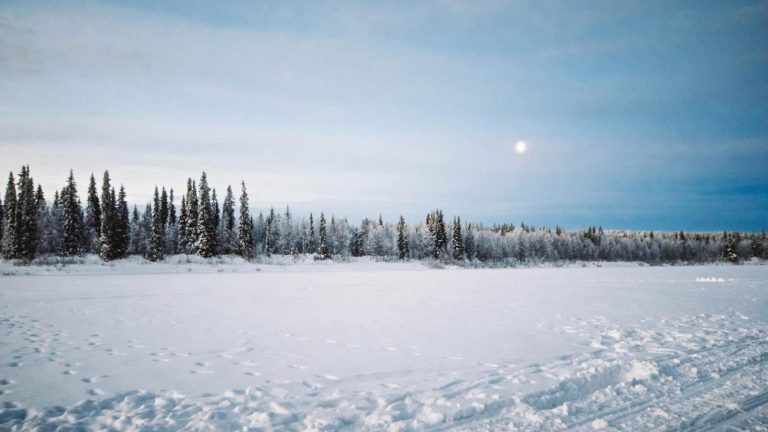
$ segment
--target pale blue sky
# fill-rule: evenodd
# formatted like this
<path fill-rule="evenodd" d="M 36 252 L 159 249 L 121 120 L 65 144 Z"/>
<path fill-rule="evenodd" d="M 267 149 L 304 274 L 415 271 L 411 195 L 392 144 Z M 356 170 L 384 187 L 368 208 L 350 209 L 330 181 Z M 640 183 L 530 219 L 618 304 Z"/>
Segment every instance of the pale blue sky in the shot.
<path fill-rule="evenodd" d="M 593 224 L 616 228 L 710 230 L 760 230 L 768 224 L 768 2 L 613 2 L 473 2 L 34 2 L 0 2 L 0 169 L 17 171 L 24 162 L 49 192 L 61 185 L 72 167 L 84 191 L 88 174 L 108 168 L 116 181 L 126 183 L 130 201 L 145 203 L 156 183 L 181 188 L 187 176 L 198 177 L 203 168 L 220 191 L 244 178 L 256 208 L 292 206 L 295 211 L 325 211 L 354 219 L 381 214 L 391 220 L 401 213 L 416 221 L 432 208 L 487 223 L 506 221 L 577 227 Z M 511 149 L 522 138 L 530 150 L 521 156 Z"/>

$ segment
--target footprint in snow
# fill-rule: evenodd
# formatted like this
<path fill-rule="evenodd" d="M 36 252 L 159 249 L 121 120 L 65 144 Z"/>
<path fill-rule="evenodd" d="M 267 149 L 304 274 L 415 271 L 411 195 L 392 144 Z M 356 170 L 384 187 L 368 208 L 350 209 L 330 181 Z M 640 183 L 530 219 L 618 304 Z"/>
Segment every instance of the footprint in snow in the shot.
<path fill-rule="evenodd" d="M 71 369 L 68 369 L 64 371 L 63 374 L 68 375 L 75 375 L 77 373 L 76 371 Z"/>

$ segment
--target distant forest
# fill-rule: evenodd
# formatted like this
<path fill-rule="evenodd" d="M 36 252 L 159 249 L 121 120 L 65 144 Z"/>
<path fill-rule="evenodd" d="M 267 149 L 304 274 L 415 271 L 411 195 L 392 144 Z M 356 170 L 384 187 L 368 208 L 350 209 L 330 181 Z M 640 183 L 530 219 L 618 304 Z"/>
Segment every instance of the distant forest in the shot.
<path fill-rule="evenodd" d="M 441 210 L 431 211 L 424 220 L 406 222 L 402 216 L 395 223 L 376 219 L 363 219 L 359 225 L 334 216 L 296 216 L 288 209 L 250 215 L 246 185 L 241 182 L 237 206 L 231 185 L 227 187 L 221 205 L 215 189 L 211 188 L 204 171 L 198 183 L 190 178 L 177 208 L 174 190 L 155 187 L 153 200 L 141 209 L 127 206 L 124 186 L 116 189 L 107 171 L 103 174 L 100 187 L 92 174 L 85 196 L 84 208 L 72 171 L 61 190 L 55 192 L 49 203 L 40 186 L 36 188 L 28 166 L 24 166 L 16 177 L 10 172 L 4 198 L 0 203 L 0 245 L 3 258 L 28 262 L 41 255 L 75 256 L 95 254 L 108 261 L 136 254 L 156 262 L 171 254 L 194 254 L 206 257 L 237 255 L 249 259 L 259 256 L 313 254 L 316 259 L 368 256 L 394 260 L 399 259 L 435 260 L 466 265 L 513 265 L 531 262 L 586 261 L 633 261 L 654 264 L 707 263 L 721 261 L 736 263 L 754 258 L 768 259 L 768 243 L 765 233 L 713 232 L 664 232 L 608 230 L 598 227 L 575 230 L 507 224 L 489 226 L 478 223 L 463 223 L 458 215 L 447 221 Z"/>

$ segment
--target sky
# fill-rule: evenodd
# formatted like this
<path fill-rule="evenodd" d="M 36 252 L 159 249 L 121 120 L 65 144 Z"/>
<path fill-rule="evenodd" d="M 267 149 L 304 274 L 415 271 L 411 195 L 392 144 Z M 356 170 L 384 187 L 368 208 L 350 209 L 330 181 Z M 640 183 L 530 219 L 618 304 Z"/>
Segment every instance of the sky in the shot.
<path fill-rule="evenodd" d="M 0 170 L 18 172 L 24 163 L 50 196 L 73 168 L 83 198 L 91 172 L 98 178 L 108 168 L 114 183 L 125 183 L 129 201 L 143 207 L 157 184 L 181 191 L 188 177 L 198 178 L 203 169 L 221 197 L 226 186 L 246 182 L 254 211 L 289 205 L 294 213 L 322 212 L 357 220 L 365 216 L 421 221 L 432 208 L 488 224 L 505 222 L 578 228 L 594 225 L 617 229 L 761 231 L 768 222 L 768 1 L 440 1 L 408 2 L 66 1 L 0 1 Z M 518 141 L 527 143 L 524 154 L 514 151 Z"/>

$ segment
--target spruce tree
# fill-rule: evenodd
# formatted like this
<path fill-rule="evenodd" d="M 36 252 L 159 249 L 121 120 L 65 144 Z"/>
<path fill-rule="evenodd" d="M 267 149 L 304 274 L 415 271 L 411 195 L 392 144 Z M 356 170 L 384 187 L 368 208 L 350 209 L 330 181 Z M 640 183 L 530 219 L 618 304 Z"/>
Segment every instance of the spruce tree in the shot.
<path fill-rule="evenodd" d="M 318 235 L 319 239 L 318 242 L 318 246 L 316 258 L 323 260 L 330 258 L 330 256 L 327 244 L 326 225 L 324 214 L 321 211 L 318 228 Z"/>
<path fill-rule="evenodd" d="M 29 166 L 23 166 L 18 179 L 17 222 L 17 244 L 18 258 L 28 261 L 33 260 L 37 245 L 37 210 L 34 186 L 32 178 L 30 176 Z"/>
<path fill-rule="evenodd" d="M 472 229 L 472 223 L 466 225 L 466 231 L 464 237 L 464 245 L 465 255 L 467 259 L 472 260 L 475 256 L 476 252 L 475 249 L 475 240 L 474 235 Z"/>
<path fill-rule="evenodd" d="M 1 198 L 0 201 L 0 254 L 2 250 L 2 241 L 4 228 L 4 208 L 3 203 Z"/>
<path fill-rule="evenodd" d="M 311 213 L 310 212 L 309 221 L 309 240 L 308 249 L 311 250 L 315 250 L 316 246 L 316 237 L 315 233 L 314 224 L 313 214 Z"/>
<path fill-rule="evenodd" d="M 453 224 L 451 244 L 453 251 L 453 258 L 456 260 L 460 260 L 464 258 L 464 244 L 462 236 L 461 223 L 460 219 L 458 216 L 454 218 Z"/>
<path fill-rule="evenodd" d="M 114 195 L 110 182 L 109 171 L 105 171 L 103 176 L 101 200 L 101 221 L 99 254 L 101 258 L 108 261 L 116 258 L 116 245 L 115 232 L 116 210 L 115 204 L 112 199 Z"/>
<path fill-rule="evenodd" d="M 215 188 L 211 188 L 211 206 L 213 218 L 213 225 L 215 228 L 217 243 L 218 245 L 219 241 L 218 231 L 221 221 L 221 212 L 217 197 Z"/>
<path fill-rule="evenodd" d="M 161 201 L 157 186 L 155 188 L 152 208 L 154 209 L 151 221 L 151 227 L 149 239 L 149 243 L 146 257 L 151 261 L 159 261 L 163 259 L 164 255 L 164 225 L 162 221 Z"/>
<path fill-rule="evenodd" d="M 160 200 L 160 205 L 159 210 L 160 208 L 161 221 L 164 226 L 167 225 L 169 216 L 168 197 L 165 187 L 163 185 Z"/>
<path fill-rule="evenodd" d="M 147 203 L 144 211 L 141 216 L 140 229 L 140 248 L 145 258 L 147 258 L 150 251 L 150 241 L 152 234 L 154 219 L 152 205 L 151 203 Z"/>
<path fill-rule="evenodd" d="M 87 238 L 88 239 L 86 245 L 89 252 L 98 252 L 99 249 L 101 224 L 101 206 L 98 196 L 96 183 L 94 175 L 91 173 L 88 191 L 87 200 L 84 223 L 85 223 L 85 230 Z"/>
<path fill-rule="evenodd" d="M 408 254 L 408 244 L 406 235 L 405 231 L 406 227 L 405 220 L 401 214 L 397 226 L 397 238 L 398 256 L 400 260 L 404 260 Z"/>
<path fill-rule="evenodd" d="M 165 235 L 166 239 L 165 244 L 165 250 L 167 254 L 172 254 L 177 253 L 179 238 L 179 229 L 177 223 L 177 219 L 176 210 L 174 202 L 174 192 L 171 187 L 169 194 L 168 205 L 168 216 Z"/>
<path fill-rule="evenodd" d="M 130 254 L 136 254 L 143 255 L 145 251 L 142 248 L 143 236 L 142 238 L 143 229 L 142 231 L 141 221 L 138 210 L 135 204 L 133 210 L 131 214 L 130 229 L 130 238 L 128 250 Z"/>
<path fill-rule="evenodd" d="M 217 252 L 216 239 L 216 228 L 214 215 L 210 197 L 210 189 L 207 182 L 207 177 L 205 172 L 203 172 L 201 178 L 199 186 L 199 201 L 197 227 L 198 232 L 197 245 L 197 250 L 199 255 L 206 258 L 215 256 Z"/>
<path fill-rule="evenodd" d="M 126 256 L 128 252 L 130 240 L 130 226 L 128 204 L 127 206 L 125 188 L 121 184 L 117 200 L 115 228 L 115 237 L 116 241 L 115 254 L 115 258 L 121 258 Z"/>
<path fill-rule="evenodd" d="M 249 202 L 246 187 L 244 181 L 241 183 L 242 191 L 240 201 L 239 229 L 237 247 L 237 253 L 242 257 L 247 259 L 253 256 L 253 222 L 249 213 Z"/>
<path fill-rule="evenodd" d="M 65 189 L 65 193 L 60 197 L 64 222 L 63 231 L 63 246 L 60 254 L 67 256 L 75 256 L 80 255 L 83 251 L 84 227 L 81 205 L 78 195 L 76 184 L 72 170 L 70 172 Z"/>
<path fill-rule="evenodd" d="M 221 240 L 221 246 L 223 254 L 231 254 L 235 252 L 236 243 L 235 226 L 235 220 L 234 199 L 231 186 L 228 186 L 224 201 L 222 207 L 222 215 L 220 224 Z"/>
<path fill-rule="evenodd" d="M 186 253 L 193 254 L 197 252 L 198 228 L 199 209 L 198 205 L 197 188 L 195 182 L 189 177 L 187 184 L 187 198 L 186 202 L 187 206 L 186 243 Z"/>
<path fill-rule="evenodd" d="M 18 234 L 17 223 L 18 219 L 17 214 L 17 198 L 16 187 L 13 173 L 11 171 L 9 178 L 5 194 L 5 207 L 4 212 L 3 235 L 2 251 L 4 259 L 14 259 L 18 258 L 18 252 L 17 247 L 18 243 L 17 238 Z"/>
<path fill-rule="evenodd" d="M 171 187 L 169 195 L 168 210 L 168 226 L 175 226 L 177 223 L 177 217 L 176 210 L 174 202 L 174 192 Z"/>
<path fill-rule="evenodd" d="M 182 196 L 180 207 L 180 211 L 178 227 L 178 238 L 177 253 L 186 253 L 188 243 L 187 232 L 188 218 L 186 201 L 186 197 Z"/>

